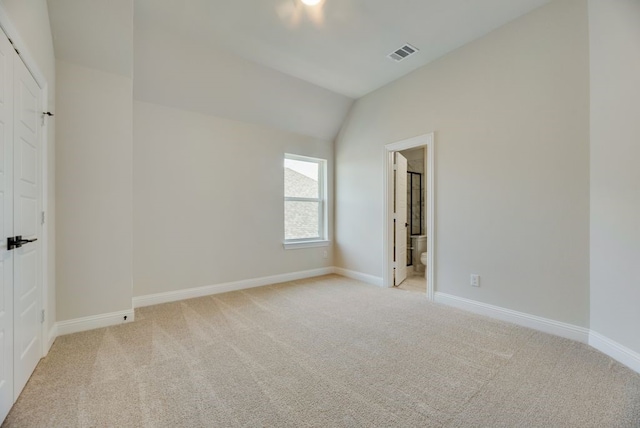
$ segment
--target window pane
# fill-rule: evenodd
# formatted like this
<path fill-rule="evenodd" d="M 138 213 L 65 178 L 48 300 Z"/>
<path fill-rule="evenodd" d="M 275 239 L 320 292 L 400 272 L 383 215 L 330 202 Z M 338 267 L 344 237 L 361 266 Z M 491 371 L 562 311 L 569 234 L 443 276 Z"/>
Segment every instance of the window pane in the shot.
<path fill-rule="evenodd" d="M 285 159 L 285 197 L 319 198 L 319 164 L 315 162 L 309 162 L 289 159 Z"/>
<path fill-rule="evenodd" d="M 293 239 L 316 238 L 320 238 L 319 221 L 319 202 L 295 201 L 285 201 L 285 239 Z"/>

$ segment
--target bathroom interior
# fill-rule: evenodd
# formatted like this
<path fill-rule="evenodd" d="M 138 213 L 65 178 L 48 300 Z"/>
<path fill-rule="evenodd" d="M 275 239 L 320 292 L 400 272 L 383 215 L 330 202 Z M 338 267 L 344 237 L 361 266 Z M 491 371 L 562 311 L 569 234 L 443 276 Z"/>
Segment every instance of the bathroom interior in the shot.
<path fill-rule="evenodd" d="M 399 152 L 407 159 L 407 242 L 408 246 L 407 257 L 407 278 L 398 288 L 426 293 L 427 236 L 426 223 L 426 147 L 419 147 Z"/>

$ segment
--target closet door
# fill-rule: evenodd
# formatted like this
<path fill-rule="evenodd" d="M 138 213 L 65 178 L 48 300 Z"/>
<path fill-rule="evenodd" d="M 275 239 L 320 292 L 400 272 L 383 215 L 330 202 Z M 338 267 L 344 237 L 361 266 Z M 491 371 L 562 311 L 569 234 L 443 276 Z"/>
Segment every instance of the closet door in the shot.
<path fill-rule="evenodd" d="M 41 91 L 34 79 L 22 61 L 17 58 L 14 62 L 14 132 L 13 145 L 14 191 L 13 196 L 14 218 L 14 234 L 30 241 L 13 250 L 14 266 L 14 396 L 17 398 L 34 370 L 42 355 L 41 304 L 41 277 L 40 273 L 41 241 L 39 241 L 41 226 L 40 218 L 41 148 L 40 138 L 42 114 Z"/>
<path fill-rule="evenodd" d="M 13 65 L 15 53 L 5 34 L 0 29 L 0 421 L 5 418 L 14 402 L 13 362 L 13 257 L 14 251 L 7 251 L 7 238 L 13 235 L 13 107 Z"/>

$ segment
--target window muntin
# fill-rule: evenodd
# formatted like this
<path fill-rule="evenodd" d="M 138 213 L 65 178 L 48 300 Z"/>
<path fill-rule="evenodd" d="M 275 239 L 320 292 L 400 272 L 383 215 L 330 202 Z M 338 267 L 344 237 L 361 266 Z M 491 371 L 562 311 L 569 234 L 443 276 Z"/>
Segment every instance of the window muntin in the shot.
<path fill-rule="evenodd" d="M 326 216 L 325 190 L 326 160 L 293 155 L 285 154 L 284 169 L 284 195 L 284 219 L 285 243 L 326 240 L 325 226 Z"/>

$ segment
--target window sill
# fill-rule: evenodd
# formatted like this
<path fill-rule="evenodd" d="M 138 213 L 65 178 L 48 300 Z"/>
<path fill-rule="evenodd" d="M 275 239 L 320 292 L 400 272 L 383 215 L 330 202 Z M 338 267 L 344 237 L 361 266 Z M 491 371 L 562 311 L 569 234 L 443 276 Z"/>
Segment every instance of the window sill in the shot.
<path fill-rule="evenodd" d="M 308 248 L 319 247 L 326 247 L 330 245 L 330 241 L 326 240 L 316 240 L 312 241 L 308 241 L 286 242 L 283 243 L 285 250 L 294 249 Z"/>

